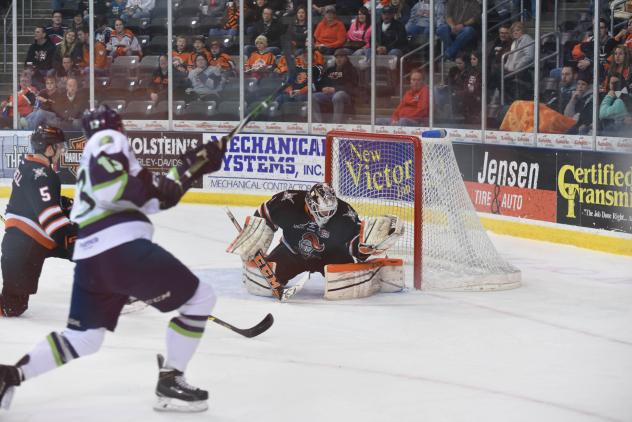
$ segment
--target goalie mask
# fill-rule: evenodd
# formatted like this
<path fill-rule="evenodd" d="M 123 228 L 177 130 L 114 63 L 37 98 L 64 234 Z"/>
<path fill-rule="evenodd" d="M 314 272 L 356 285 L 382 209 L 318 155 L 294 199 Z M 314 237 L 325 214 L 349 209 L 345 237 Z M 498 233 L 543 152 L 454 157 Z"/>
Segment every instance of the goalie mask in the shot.
<path fill-rule="evenodd" d="M 308 193 L 305 200 L 308 209 L 319 227 L 323 227 L 336 212 L 338 204 L 338 200 L 334 191 L 327 183 L 318 183 L 313 186 Z"/>

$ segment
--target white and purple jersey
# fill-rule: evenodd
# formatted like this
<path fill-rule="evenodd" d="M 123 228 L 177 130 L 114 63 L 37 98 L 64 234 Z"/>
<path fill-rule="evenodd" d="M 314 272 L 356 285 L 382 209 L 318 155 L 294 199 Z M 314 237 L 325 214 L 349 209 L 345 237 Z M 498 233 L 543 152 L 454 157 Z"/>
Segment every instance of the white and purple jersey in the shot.
<path fill-rule="evenodd" d="M 153 197 L 145 184 L 137 177 L 142 168 L 130 148 L 127 137 L 122 133 L 109 129 L 96 132 L 86 143 L 78 170 L 73 209 L 69 218 L 80 226 L 72 260 L 80 260 L 94 256 L 114 247 L 136 239 L 151 239 L 153 235 L 153 227 L 146 215 L 159 212 L 159 200 Z"/>

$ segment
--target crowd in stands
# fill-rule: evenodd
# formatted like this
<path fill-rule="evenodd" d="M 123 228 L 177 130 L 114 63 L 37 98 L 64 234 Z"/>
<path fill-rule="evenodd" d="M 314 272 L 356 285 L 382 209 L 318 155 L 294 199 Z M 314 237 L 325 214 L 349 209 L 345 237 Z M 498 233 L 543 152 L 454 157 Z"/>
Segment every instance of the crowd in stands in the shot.
<path fill-rule="evenodd" d="M 346 123 L 358 115 L 357 109 L 368 99 L 368 72 L 371 49 L 371 32 L 376 31 L 375 55 L 394 58 L 395 68 L 380 68 L 378 72 L 388 72 L 388 97 L 400 94 L 392 88 L 399 85 L 399 58 L 418 48 L 422 58 L 430 36 L 430 0 L 377 0 L 375 17 L 370 15 L 370 3 L 359 0 L 336 1 L 315 0 L 310 11 L 304 2 L 288 0 L 247 0 L 244 6 L 244 58 L 239 58 L 239 1 L 213 0 L 174 0 L 173 70 L 168 70 L 166 5 L 154 0 L 99 0 L 95 2 L 95 73 L 97 77 L 97 102 L 117 101 L 123 113 L 131 102 L 145 101 L 148 110 L 166 102 L 170 74 L 174 79 L 174 100 L 184 102 L 183 111 L 192 103 L 205 103 L 218 112 L 222 103 L 235 103 L 239 98 L 239 71 L 245 72 L 247 107 L 268 95 L 288 80 L 288 86 L 275 97 L 276 108 L 294 111 L 306 104 L 308 91 L 312 89 L 312 112 L 314 122 Z M 535 48 L 532 17 L 536 1 L 525 1 L 525 11 L 516 0 L 490 0 L 489 26 L 492 30 L 487 51 L 481 51 L 481 6 L 478 0 L 435 0 L 433 14 L 439 64 L 434 70 L 443 74 L 428 75 L 427 56 L 404 68 L 406 89 L 390 116 L 382 115 L 377 123 L 393 125 L 426 125 L 429 109 L 428 77 L 435 78 L 435 111 L 449 124 L 479 127 L 482 106 L 493 106 L 497 111 L 487 124 L 494 129 L 513 102 L 533 100 Z M 610 34 L 610 16 L 603 15 L 599 29 L 599 57 L 593 58 L 593 35 L 590 14 L 581 19 L 564 22 L 559 29 L 563 42 L 560 55 L 543 63 L 541 77 L 546 79 L 541 98 L 546 106 L 576 122 L 568 133 L 589 133 L 592 129 L 592 102 L 599 102 L 599 130 L 609 134 L 620 134 L 632 121 L 632 62 L 632 19 Z M 87 107 L 86 93 L 90 46 L 85 3 L 74 1 L 77 10 L 64 9 L 66 0 L 54 0 L 50 21 L 36 28 L 20 79 L 18 106 L 21 127 L 31 129 L 43 122 L 72 127 L 77 123 L 76 110 Z M 0 125 L 10 126 L 12 96 L 1 103 Z M 482 104 L 482 54 L 487 57 L 487 104 Z M 312 69 L 308 69 L 307 48 L 308 30 L 313 34 Z M 592 81 L 593 60 L 598 60 L 599 80 Z M 592 99 L 592 83 L 599 84 L 599 99 Z M 544 40 L 540 55 L 552 51 Z M 312 14 L 313 28 L 308 28 L 308 13 Z M 311 72 L 313 85 L 307 84 Z"/>

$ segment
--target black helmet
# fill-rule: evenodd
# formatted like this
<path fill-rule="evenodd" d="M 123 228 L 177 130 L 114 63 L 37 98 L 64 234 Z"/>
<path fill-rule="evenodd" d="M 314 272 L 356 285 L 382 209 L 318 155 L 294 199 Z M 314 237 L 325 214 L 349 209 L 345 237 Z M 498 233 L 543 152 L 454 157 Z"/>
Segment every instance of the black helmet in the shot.
<path fill-rule="evenodd" d="M 64 133 L 62 130 L 56 127 L 45 125 L 40 125 L 33 133 L 30 140 L 33 151 L 35 153 L 43 154 L 48 146 L 66 142 Z"/>
<path fill-rule="evenodd" d="M 112 129 L 118 131 L 122 131 L 123 129 L 122 119 L 118 113 L 107 106 L 102 104 L 95 109 L 85 111 L 82 118 L 82 125 L 86 138 L 90 138 L 96 132 L 107 129 Z"/>
<path fill-rule="evenodd" d="M 327 223 L 327 222 L 336 212 L 338 204 L 338 200 L 334 191 L 327 183 L 316 183 L 310 190 L 305 197 L 306 204 L 316 223 L 321 227 Z"/>

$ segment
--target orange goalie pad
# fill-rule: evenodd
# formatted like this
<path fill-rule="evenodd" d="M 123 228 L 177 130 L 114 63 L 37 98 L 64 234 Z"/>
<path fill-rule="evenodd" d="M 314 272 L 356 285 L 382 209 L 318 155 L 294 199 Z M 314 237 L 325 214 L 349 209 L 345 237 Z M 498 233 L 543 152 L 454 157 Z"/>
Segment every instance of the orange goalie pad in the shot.
<path fill-rule="evenodd" d="M 369 270 L 385 266 L 403 266 L 403 259 L 383 258 L 377 258 L 379 259 L 374 259 L 364 262 L 359 263 L 337 264 L 328 264 L 326 267 L 326 272 L 331 273 L 350 272 L 354 271 Z"/>

